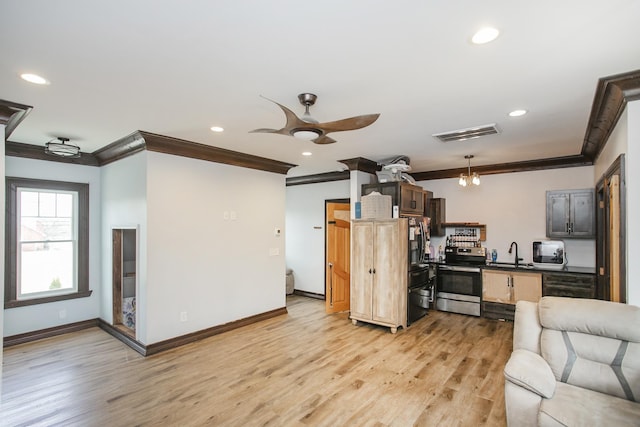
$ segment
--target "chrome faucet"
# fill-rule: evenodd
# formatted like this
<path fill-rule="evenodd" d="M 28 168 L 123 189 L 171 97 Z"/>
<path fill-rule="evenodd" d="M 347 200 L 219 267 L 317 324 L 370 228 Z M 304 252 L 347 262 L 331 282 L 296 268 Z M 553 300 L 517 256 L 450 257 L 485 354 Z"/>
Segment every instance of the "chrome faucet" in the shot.
<path fill-rule="evenodd" d="M 518 254 L 518 246 L 516 242 L 514 242 L 516 241 L 512 242 L 508 251 L 509 254 L 513 253 L 512 252 L 513 247 L 515 246 L 515 266 L 517 267 L 519 263 L 519 261 L 522 261 L 523 259 L 524 258 L 520 258 Z"/>

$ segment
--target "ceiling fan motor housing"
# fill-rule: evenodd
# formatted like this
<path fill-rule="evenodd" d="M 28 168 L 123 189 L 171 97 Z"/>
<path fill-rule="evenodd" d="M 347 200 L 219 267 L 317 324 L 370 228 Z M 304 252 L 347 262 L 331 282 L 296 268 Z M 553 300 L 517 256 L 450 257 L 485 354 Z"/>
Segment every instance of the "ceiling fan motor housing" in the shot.
<path fill-rule="evenodd" d="M 317 95 L 310 93 L 303 93 L 298 95 L 299 102 L 305 107 L 314 105 L 317 99 Z"/>

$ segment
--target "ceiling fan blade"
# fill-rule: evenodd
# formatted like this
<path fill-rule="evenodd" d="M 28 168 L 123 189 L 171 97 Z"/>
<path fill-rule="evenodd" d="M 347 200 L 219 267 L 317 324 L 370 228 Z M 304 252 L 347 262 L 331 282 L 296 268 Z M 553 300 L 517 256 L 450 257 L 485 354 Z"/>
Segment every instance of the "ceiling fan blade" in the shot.
<path fill-rule="evenodd" d="M 326 133 L 332 132 L 354 130 L 366 127 L 370 125 L 376 121 L 381 114 L 368 114 L 335 121 L 332 122 L 320 123 L 314 126 L 322 130 Z"/>
<path fill-rule="evenodd" d="M 327 144 L 334 143 L 337 141 L 333 139 L 332 138 L 325 135 L 322 135 L 317 138 L 316 138 L 311 141 L 317 144 Z"/>
<path fill-rule="evenodd" d="M 258 128 L 260 129 L 255 129 L 248 132 L 251 133 L 271 133 L 278 134 L 289 135 L 289 132 L 285 129 L 278 129 L 262 128 Z"/>
<path fill-rule="evenodd" d="M 278 133 L 287 135 L 291 135 L 293 129 L 304 127 L 308 127 L 309 123 L 306 122 L 299 118 L 294 112 L 283 105 L 277 102 L 265 97 L 261 95 L 264 99 L 269 100 L 280 107 L 284 113 L 286 118 L 286 123 L 284 127 L 276 132 L 272 133 Z"/>

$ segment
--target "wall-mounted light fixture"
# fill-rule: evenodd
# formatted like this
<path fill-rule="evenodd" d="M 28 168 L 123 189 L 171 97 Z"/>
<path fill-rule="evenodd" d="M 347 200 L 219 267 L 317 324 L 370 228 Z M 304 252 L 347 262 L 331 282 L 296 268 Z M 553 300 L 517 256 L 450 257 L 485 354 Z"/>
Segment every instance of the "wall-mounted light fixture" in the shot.
<path fill-rule="evenodd" d="M 475 185 L 480 185 L 480 178 L 477 172 L 471 173 L 470 168 L 470 161 L 475 156 L 471 155 L 465 155 L 465 157 L 468 161 L 468 173 L 465 175 L 464 173 L 460 174 L 459 181 L 459 185 L 465 187 L 472 184 Z"/>

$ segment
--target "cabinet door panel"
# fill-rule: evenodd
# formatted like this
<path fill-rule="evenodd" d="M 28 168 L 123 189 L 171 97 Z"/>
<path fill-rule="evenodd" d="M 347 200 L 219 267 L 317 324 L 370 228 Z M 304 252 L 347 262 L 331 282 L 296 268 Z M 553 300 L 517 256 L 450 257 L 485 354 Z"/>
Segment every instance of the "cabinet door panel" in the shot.
<path fill-rule="evenodd" d="M 503 303 L 511 303 L 511 296 L 509 284 L 510 274 L 506 272 L 483 270 L 483 298 L 482 296 L 483 301 L 487 301 Z"/>
<path fill-rule="evenodd" d="M 547 196 L 547 237 L 553 237 L 564 236 L 568 235 L 569 217 L 569 198 L 567 194 L 559 194 L 549 193 Z"/>
<path fill-rule="evenodd" d="M 571 234 L 575 237 L 585 237 L 594 235 L 595 214 L 594 193 L 592 192 L 583 192 L 579 193 L 571 194 L 571 209 L 570 220 Z"/>
<path fill-rule="evenodd" d="M 397 255 L 400 251 L 398 235 L 398 221 L 390 222 L 376 222 L 375 226 L 374 243 L 374 262 L 375 267 L 373 296 L 372 301 L 372 317 L 374 320 L 391 323 L 397 321 L 397 307 L 399 302 L 397 296 L 397 287 L 395 281 L 398 277 L 398 268 Z"/>
<path fill-rule="evenodd" d="M 539 301 L 542 295 L 542 278 L 541 274 L 512 273 L 513 295 L 513 301 L 514 303 L 520 300 L 535 302 Z"/>
<path fill-rule="evenodd" d="M 368 271 L 373 268 L 373 247 L 371 243 L 373 240 L 373 222 L 353 222 L 352 231 L 352 251 L 351 268 L 352 274 L 350 306 L 351 314 L 358 317 L 371 319 L 372 309 L 372 292 L 373 274 Z"/>

